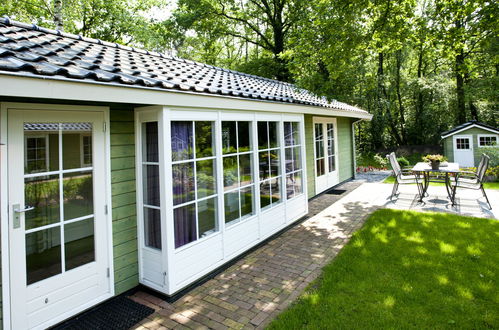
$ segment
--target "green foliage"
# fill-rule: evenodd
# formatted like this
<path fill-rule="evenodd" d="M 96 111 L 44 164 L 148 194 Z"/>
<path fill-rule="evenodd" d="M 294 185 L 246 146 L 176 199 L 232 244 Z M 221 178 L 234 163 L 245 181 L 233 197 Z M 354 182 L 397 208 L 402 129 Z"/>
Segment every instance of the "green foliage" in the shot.
<path fill-rule="evenodd" d="M 423 213 L 382 209 L 373 213 L 366 222 L 362 229 L 355 233 L 350 241 L 333 261 L 323 268 L 320 278 L 310 285 L 303 295 L 269 325 L 268 329 L 399 329 L 414 328 L 418 329 L 433 328 L 497 328 L 499 324 L 497 293 L 499 286 L 499 253 L 496 247 L 499 224 L 495 219 L 474 218 L 442 213 Z"/>
<path fill-rule="evenodd" d="M 408 160 L 404 157 L 399 157 L 398 156 L 397 161 L 402 168 L 405 167 L 410 166 L 410 164 L 409 160 Z"/>
<path fill-rule="evenodd" d="M 478 149 L 480 153 L 481 154 L 485 154 L 489 156 L 490 158 L 489 167 L 494 167 L 499 166 L 499 146 L 495 146 L 491 147 L 479 147 Z"/>
<path fill-rule="evenodd" d="M 388 164 L 388 160 L 386 158 L 379 154 L 371 153 L 358 153 L 357 156 L 357 166 L 362 167 L 369 167 L 379 169 L 386 168 Z"/>

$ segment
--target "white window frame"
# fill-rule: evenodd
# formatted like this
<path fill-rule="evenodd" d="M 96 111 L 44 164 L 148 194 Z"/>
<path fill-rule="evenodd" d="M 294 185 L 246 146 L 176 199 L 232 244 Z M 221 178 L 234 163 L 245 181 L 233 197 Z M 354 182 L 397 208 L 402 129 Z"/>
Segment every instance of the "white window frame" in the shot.
<path fill-rule="evenodd" d="M 27 153 L 27 140 L 31 138 L 44 138 L 45 140 L 45 170 L 37 171 L 38 172 L 45 172 L 49 170 L 49 138 L 48 134 L 34 134 L 32 135 L 25 135 L 24 140 L 24 151 L 26 155 Z M 28 161 L 27 157 L 25 157 L 24 166 L 27 167 Z"/>
<path fill-rule="evenodd" d="M 478 134 L 477 137 L 477 146 L 480 147 L 490 148 L 491 147 L 498 147 L 499 145 L 499 134 Z M 482 137 L 486 138 L 487 137 L 491 137 L 496 139 L 496 144 L 494 145 L 481 145 L 480 142 L 480 138 Z"/>

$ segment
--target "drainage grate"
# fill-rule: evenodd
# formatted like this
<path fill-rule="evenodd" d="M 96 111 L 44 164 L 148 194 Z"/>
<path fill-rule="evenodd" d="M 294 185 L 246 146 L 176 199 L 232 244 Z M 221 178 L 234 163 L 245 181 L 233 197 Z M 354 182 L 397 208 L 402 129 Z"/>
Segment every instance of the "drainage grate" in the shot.
<path fill-rule="evenodd" d="M 142 320 L 154 312 L 154 309 L 135 302 L 128 298 L 123 296 L 119 296 L 96 307 L 88 311 L 52 328 L 54 330 L 86 330 L 90 329 L 95 330 L 115 330 L 128 329 Z"/>
<path fill-rule="evenodd" d="M 340 189 L 332 189 L 330 190 L 329 190 L 325 192 L 326 194 L 335 195 L 340 195 L 346 192 L 348 190 Z"/>

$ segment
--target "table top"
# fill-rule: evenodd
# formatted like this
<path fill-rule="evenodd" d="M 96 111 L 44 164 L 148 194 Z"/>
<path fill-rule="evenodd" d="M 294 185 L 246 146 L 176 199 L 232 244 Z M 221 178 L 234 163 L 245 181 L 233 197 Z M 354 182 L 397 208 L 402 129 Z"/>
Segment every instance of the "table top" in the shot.
<path fill-rule="evenodd" d="M 412 169 L 412 171 L 419 172 L 433 172 L 450 173 L 448 172 L 454 173 L 459 172 L 459 165 L 458 163 L 454 163 L 446 162 L 440 164 L 439 170 L 434 170 L 432 169 L 430 164 L 425 162 L 418 162 Z"/>

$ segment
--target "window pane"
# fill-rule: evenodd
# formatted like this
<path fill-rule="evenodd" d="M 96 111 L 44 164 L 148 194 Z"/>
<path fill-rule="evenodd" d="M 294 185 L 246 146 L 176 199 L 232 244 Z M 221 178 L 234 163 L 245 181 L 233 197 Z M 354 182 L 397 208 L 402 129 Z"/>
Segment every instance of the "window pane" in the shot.
<path fill-rule="evenodd" d="M 259 167 L 260 179 L 265 179 L 270 177 L 270 161 L 269 154 L 268 150 L 263 152 L 259 152 Z"/>
<path fill-rule="evenodd" d="M 35 207 L 34 210 L 25 212 L 25 226 L 26 230 L 54 223 L 60 221 L 60 210 L 59 179 L 59 175 L 51 175 L 25 179 L 25 205 L 28 206 Z"/>
<path fill-rule="evenodd" d="M 239 218 L 239 194 L 238 190 L 233 192 L 225 193 L 224 197 L 225 219 L 225 223 L 228 223 L 234 220 Z"/>
<path fill-rule="evenodd" d="M 297 122 L 292 122 L 293 132 L 293 145 L 297 145 L 300 144 L 299 127 L 299 123 Z"/>
<path fill-rule="evenodd" d="M 233 189 L 237 187 L 238 187 L 238 169 L 237 156 L 230 156 L 228 157 L 224 157 L 223 160 L 224 183 L 224 189 L 227 190 Z"/>
<path fill-rule="evenodd" d="M 241 152 L 245 152 L 251 150 L 250 145 L 251 147 L 251 137 L 250 122 L 238 122 L 238 151 Z"/>
<path fill-rule="evenodd" d="M 321 158 L 316 160 L 316 166 L 317 176 L 319 176 L 324 175 L 325 171 L 325 167 L 324 165 L 325 161 L 324 158 Z"/>
<path fill-rule="evenodd" d="M 59 124 L 55 123 L 45 124 L 39 123 L 24 123 L 25 145 L 25 174 L 38 173 L 48 171 L 55 171 L 59 169 L 59 137 L 58 130 Z"/>
<path fill-rule="evenodd" d="M 178 164 L 172 165 L 172 174 L 173 178 L 172 182 L 173 198 L 173 204 L 176 205 L 191 201 L 194 199 L 194 173 L 193 169 L 194 163 L 190 162 L 188 163 Z"/>
<path fill-rule="evenodd" d="M 92 137 L 90 136 L 83 136 L 83 165 L 86 166 L 92 166 Z"/>
<path fill-rule="evenodd" d="M 159 157 L 158 154 L 158 122 L 147 122 L 142 124 L 143 137 L 142 138 L 142 145 L 143 161 L 150 162 L 158 162 Z"/>
<path fill-rule="evenodd" d="M 323 139 L 323 124 L 315 124 L 315 138 L 316 140 L 320 140 Z"/>
<path fill-rule="evenodd" d="M 269 142 L 270 148 L 274 148 L 279 146 L 278 137 L 278 122 L 270 122 L 268 123 L 269 127 Z"/>
<path fill-rule="evenodd" d="M 208 235 L 216 231 L 216 224 L 217 214 L 216 210 L 217 198 L 211 198 L 198 202 L 198 220 L 199 236 L 200 238 Z"/>
<path fill-rule="evenodd" d="M 248 186 L 250 187 L 243 188 L 240 190 L 241 206 L 241 217 L 245 217 L 244 216 L 253 214 L 253 186 Z"/>
<path fill-rule="evenodd" d="M 328 140 L 327 145 L 328 143 L 327 152 L 328 150 L 328 155 L 330 156 L 335 154 L 334 145 L 334 140 Z"/>
<path fill-rule="evenodd" d="M 293 184 L 294 184 L 295 195 L 298 195 L 303 193 L 303 186 L 302 171 L 300 171 L 293 174 L 294 176 L 294 180 Z"/>
<path fill-rule="evenodd" d="M 330 156 L 329 158 L 328 156 L 328 168 L 329 172 L 331 172 L 335 171 L 335 158 L 334 156 Z"/>
<path fill-rule="evenodd" d="M 175 244 L 175 248 L 182 246 L 196 240 L 197 239 L 196 230 L 196 224 L 195 203 L 174 209 L 174 222 Z"/>
<path fill-rule="evenodd" d="M 251 154 L 242 154 L 244 155 L 239 155 L 239 159 L 240 181 L 240 186 L 245 186 L 251 183 L 252 183 L 252 174 L 251 167 L 252 169 L 251 158 Z"/>
<path fill-rule="evenodd" d="M 171 137 L 172 159 L 173 161 L 191 159 L 193 158 L 193 126 L 192 122 L 188 121 L 171 121 Z"/>
<path fill-rule="evenodd" d="M 213 122 L 203 121 L 195 121 L 196 145 L 196 158 L 210 157 L 214 155 L 213 138 L 213 132 L 214 126 Z"/>
<path fill-rule="evenodd" d="M 271 204 L 270 181 L 267 181 L 260 184 L 260 207 L 263 208 Z"/>
<path fill-rule="evenodd" d="M 286 146 L 290 146 L 300 144 L 299 138 L 298 123 L 296 122 L 284 122 L 284 134 L 285 144 Z"/>
<path fill-rule="evenodd" d="M 237 152 L 237 143 L 236 126 L 236 122 L 234 121 L 223 121 L 222 124 L 222 150 L 223 154 L 226 154 L 233 153 Z"/>
<path fill-rule="evenodd" d="M 320 158 L 324 157 L 324 145 L 322 140 L 316 142 L 316 158 Z"/>
<path fill-rule="evenodd" d="M 290 174 L 286 176 L 286 188 L 287 198 L 289 199 L 302 193 L 302 184 L 301 171 L 299 172 L 295 172 L 294 174 Z"/>
<path fill-rule="evenodd" d="M 161 244 L 161 215 L 160 210 L 144 207 L 144 231 L 145 245 L 152 248 L 161 249 L 162 245 Z"/>
<path fill-rule="evenodd" d="M 293 153 L 293 171 L 295 171 L 302 168 L 301 161 L 301 157 L 300 152 L 301 154 L 301 148 L 299 147 L 294 147 L 293 149 L 292 147 Z"/>
<path fill-rule="evenodd" d="M 26 269 L 27 283 L 28 285 L 61 273 L 62 269 L 61 262 L 61 257 L 60 226 L 55 227 L 27 234 L 25 242 L 26 246 Z"/>
<path fill-rule="evenodd" d="M 277 178 L 275 179 L 271 179 L 270 182 L 271 186 L 271 190 L 272 196 L 271 194 L 272 199 L 271 200 L 272 204 L 279 203 L 281 199 L 280 180 L 281 179 Z"/>
<path fill-rule="evenodd" d="M 270 176 L 273 177 L 278 176 L 280 173 L 280 169 L 279 152 L 281 151 L 277 150 L 271 150 L 270 153 L 270 172 L 271 170 Z"/>
<path fill-rule="evenodd" d="M 267 149 L 269 146 L 268 139 L 268 135 L 267 122 L 258 122 L 258 127 L 257 125 L 258 131 L 258 143 L 259 149 Z"/>
<path fill-rule="evenodd" d="M 83 220 L 64 225 L 65 259 L 65 265 L 66 271 L 91 262 L 95 260 L 94 245 L 94 218 Z"/>
<path fill-rule="evenodd" d="M 83 136 L 88 135 L 92 133 L 92 123 L 62 123 L 60 125 L 62 132 L 62 142 L 63 164 L 63 169 L 71 169 L 84 167 L 83 160 L 83 146 L 79 145 L 83 142 Z"/>
<path fill-rule="evenodd" d="M 69 220 L 84 216 L 87 216 L 93 214 L 93 179 L 92 172 L 74 172 L 63 174 L 64 210 L 64 220 Z"/>
<path fill-rule="evenodd" d="M 143 165 L 143 200 L 144 204 L 149 205 L 156 206 L 160 206 L 160 188 L 159 165 Z"/>
<path fill-rule="evenodd" d="M 209 160 L 197 161 L 196 166 L 197 173 L 196 171 L 197 183 L 197 198 L 201 198 L 205 197 L 210 196 L 216 193 L 215 170 L 214 159 L 207 159 Z"/>

